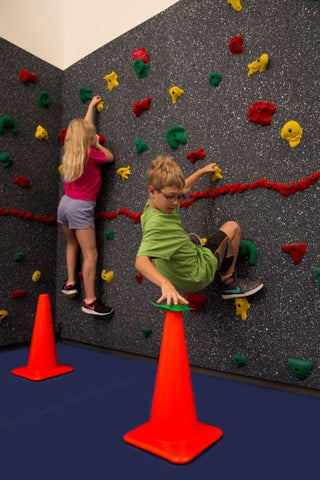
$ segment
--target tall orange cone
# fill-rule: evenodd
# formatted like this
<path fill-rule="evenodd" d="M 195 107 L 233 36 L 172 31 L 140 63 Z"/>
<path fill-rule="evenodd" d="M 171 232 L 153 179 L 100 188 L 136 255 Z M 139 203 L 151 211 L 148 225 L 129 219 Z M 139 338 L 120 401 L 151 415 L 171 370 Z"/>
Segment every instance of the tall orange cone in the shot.
<path fill-rule="evenodd" d="M 157 374 L 150 418 L 148 422 L 125 434 L 123 438 L 126 442 L 164 458 L 172 462 L 181 464 L 190 462 L 195 457 L 219 439 L 224 434 L 219 428 L 198 422 L 192 387 L 191 377 L 185 340 L 182 315 L 181 311 L 187 308 L 172 306 L 166 313 Z"/>
<path fill-rule="evenodd" d="M 50 304 L 48 293 L 39 295 L 37 308 L 29 355 L 28 362 L 26 366 L 14 369 L 11 373 L 32 380 L 39 381 L 67 373 L 73 371 L 73 367 L 64 365 L 58 363 L 56 354 L 55 343 Z"/>

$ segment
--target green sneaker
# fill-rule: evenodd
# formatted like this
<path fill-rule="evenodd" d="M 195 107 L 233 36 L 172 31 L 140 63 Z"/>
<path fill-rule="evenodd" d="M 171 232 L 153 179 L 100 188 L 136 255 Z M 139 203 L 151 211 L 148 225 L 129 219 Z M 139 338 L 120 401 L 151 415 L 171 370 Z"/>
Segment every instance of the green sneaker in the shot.
<path fill-rule="evenodd" d="M 238 279 L 235 273 L 233 275 L 222 282 L 221 291 L 222 289 L 221 295 L 223 299 L 229 299 L 245 297 L 249 296 L 256 293 L 263 288 L 263 283 L 259 281 L 254 281 L 243 279 Z"/>

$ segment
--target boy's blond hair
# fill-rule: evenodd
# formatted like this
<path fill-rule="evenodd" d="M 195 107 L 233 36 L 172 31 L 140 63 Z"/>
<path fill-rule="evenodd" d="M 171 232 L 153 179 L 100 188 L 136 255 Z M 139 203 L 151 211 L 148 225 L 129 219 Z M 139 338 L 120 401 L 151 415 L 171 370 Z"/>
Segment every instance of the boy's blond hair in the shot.
<path fill-rule="evenodd" d="M 88 155 L 88 150 L 94 139 L 96 133 L 96 129 L 94 124 L 84 119 L 78 118 L 71 121 L 68 127 L 64 145 L 64 153 L 62 161 L 64 180 L 69 182 L 78 178 L 82 175 Z"/>
<path fill-rule="evenodd" d="M 148 185 L 152 185 L 156 190 L 161 190 L 167 187 L 175 187 L 181 189 L 183 189 L 185 185 L 185 178 L 180 168 L 177 164 L 172 157 L 168 156 L 161 155 L 154 159 L 151 163 L 149 167 L 147 179 Z"/>

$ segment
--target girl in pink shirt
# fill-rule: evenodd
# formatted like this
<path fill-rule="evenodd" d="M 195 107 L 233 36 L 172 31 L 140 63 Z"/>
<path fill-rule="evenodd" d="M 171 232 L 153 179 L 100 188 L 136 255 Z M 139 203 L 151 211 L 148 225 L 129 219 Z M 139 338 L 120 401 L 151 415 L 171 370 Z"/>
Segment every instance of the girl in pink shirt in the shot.
<path fill-rule="evenodd" d="M 106 148 L 100 144 L 94 123 L 94 109 L 101 100 L 101 96 L 94 96 L 89 104 L 85 119 L 73 119 L 68 127 L 64 146 L 65 150 L 62 163 L 65 195 L 61 198 L 58 208 L 57 220 L 62 226 L 67 241 L 66 252 L 67 273 L 68 277 L 61 290 L 66 295 L 73 296 L 78 293 L 76 277 L 76 269 L 78 254 L 80 247 L 83 261 L 82 271 L 85 293 L 85 297 L 82 303 L 82 311 L 86 313 L 105 316 L 112 314 L 113 309 L 98 302 L 95 291 L 95 282 L 97 259 L 98 255 L 96 244 L 94 216 L 95 205 L 102 181 L 100 169 L 101 165 L 114 160 L 113 154 Z"/>

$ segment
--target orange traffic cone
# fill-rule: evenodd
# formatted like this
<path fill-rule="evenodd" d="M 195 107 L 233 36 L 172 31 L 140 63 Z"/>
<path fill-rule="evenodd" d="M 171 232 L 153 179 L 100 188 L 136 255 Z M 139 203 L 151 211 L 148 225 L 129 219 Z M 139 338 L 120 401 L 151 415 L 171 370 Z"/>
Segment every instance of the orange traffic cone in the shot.
<path fill-rule="evenodd" d="M 73 367 L 58 364 L 56 353 L 54 335 L 49 298 L 48 294 L 39 295 L 35 321 L 27 366 L 22 367 L 12 370 L 13 374 L 32 380 L 38 381 L 64 374 L 73 371 Z"/>
<path fill-rule="evenodd" d="M 124 435 L 123 439 L 128 443 L 164 458 L 174 463 L 187 463 L 220 438 L 224 434 L 219 428 L 198 422 L 193 394 L 190 371 L 185 341 L 182 312 L 167 310 L 166 314 L 160 353 L 159 362 L 154 393 L 150 421 Z"/>

